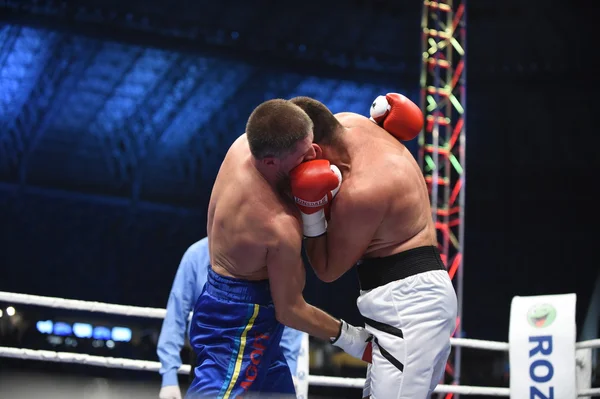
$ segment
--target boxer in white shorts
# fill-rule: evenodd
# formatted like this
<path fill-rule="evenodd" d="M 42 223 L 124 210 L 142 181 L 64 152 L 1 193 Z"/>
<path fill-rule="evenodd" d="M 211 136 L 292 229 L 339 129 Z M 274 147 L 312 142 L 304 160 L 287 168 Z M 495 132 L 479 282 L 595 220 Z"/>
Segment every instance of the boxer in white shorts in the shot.
<path fill-rule="evenodd" d="M 365 320 L 366 328 L 373 336 L 372 363 L 369 367 L 364 395 L 376 399 L 426 399 L 443 377 L 457 314 L 457 300 L 452 284 L 437 249 L 436 230 L 432 220 L 427 187 L 421 171 L 410 152 L 399 140 L 410 140 L 418 134 L 423 125 L 423 115 L 417 106 L 401 95 L 389 94 L 377 98 L 373 105 L 370 119 L 353 113 L 332 114 L 323 104 L 311 98 L 299 97 L 291 100 L 310 116 L 314 124 L 314 143 L 318 144 L 317 159 L 300 165 L 290 173 L 292 190 L 302 214 L 306 249 L 315 272 L 323 281 L 334 281 L 356 264 L 361 287 L 358 307 Z"/>

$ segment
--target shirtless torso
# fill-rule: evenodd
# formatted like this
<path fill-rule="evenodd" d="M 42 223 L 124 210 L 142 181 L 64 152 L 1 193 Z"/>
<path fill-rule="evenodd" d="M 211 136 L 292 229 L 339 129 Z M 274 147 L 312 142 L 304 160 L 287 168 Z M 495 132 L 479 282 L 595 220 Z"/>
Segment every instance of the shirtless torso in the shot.
<path fill-rule="evenodd" d="M 311 120 L 300 108 L 285 100 L 275 99 L 263 103 L 253 111 L 246 126 L 246 132 L 232 144 L 221 166 L 212 190 L 208 211 L 207 230 L 211 263 L 206 284 L 196 303 L 190 329 L 190 341 L 198 357 L 194 380 L 188 392 L 205 397 L 237 397 L 250 391 L 269 393 L 294 393 L 291 374 L 279 344 L 285 325 L 323 339 L 335 338 L 334 344 L 356 357 L 363 357 L 371 335 L 362 328 L 351 326 L 306 303 L 303 297 L 305 271 L 301 256 L 302 228 L 299 212 L 285 188 L 291 169 L 316 157 Z"/>
<path fill-rule="evenodd" d="M 231 147 L 223 162 L 214 185 L 209 205 L 207 228 L 212 269 L 220 275 L 246 281 L 269 281 L 270 291 L 278 320 L 285 325 L 323 339 L 338 335 L 340 322 L 322 311 L 306 303 L 302 295 L 305 284 L 305 270 L 301 259 L 302 227 L 299 213 L 289 192 L 289 185 L 282 179 L 279 190 L 267 181 L 254 165 L 246 137 L 242 135 Z M 314 157 L 312 135 L 298 145 L 296 151 L 288 157 L 296 165 L 306 158 Z"/>
<path fill-rule="evenodd" d="M 210 238 L 210 251 L 213 270 L 222 275 L 249 280 L 263 280 L 268 278 L 267 259 L 268 248 L 274 246 L 278 241 L 281 229 L 277 228 L 282 224 L 299 227 L 297 212 L 290 197 L 277 192 L 252 165 L 251 156 L 245 136 L 240 136 L 232 146 L 224 160 L 214 185 L 209 205 L 207 231 Z"/>
<path fill-rule="evenodd" d="M 427 187 L 418 165 L 406 147 L 395 138 L 365 117 L 352 113 L 341 113 L 334 116 L 342 126 L 334 144 L 322 146 L 322 156 L 340 169 L 343 177 L 341 187 L 331 206 L 331 215 L 327 228 L 327 236 L 320 239 L 309 239 L 306 243 L 307 251 L 316 274 L 324 281 L 334 281 L 347 271 L 361 259 L 385 257 L 419 247 L 436 245 L 436 232 L 431 216 Z"/>
<path fill-rule="evenodd" d="M 352 113 L 333 114 L 323 105 L 314 100 L 300 97 L 295 100 L 309 113 L 315 123 L 323 158 L 339 169 L 342 175 L 342 184 L 330 205 L 329 220 L 320 230 L 304 228 L 308 255 L 318 277 L 325 281 L 334 281 L 356 265 L 360 288 L 357 306 L 366 323 L 366 329 L 374 335 L 373 363 L 368 372 L 363 397 L 427 398 L 442 378 L 450 349 L 450 337 L 455 327 L 457 305 L 455 292 L 438 250 L 436 232 L 431 213 L 427 185 L 419 167 L 409 150 L 389 132 L 364 116 Z M 314 179 L 315 170 L 324 169 L 316 162 L 309 162 L 293 171 L 292 188 L 303 213 L 303 220 L 313 220 L 306 215 L 306 204 L 312 204 L 315 198 L 309 198 L 310 188 L 323 186 L 331 191 L 326 179 Z"/>
<path fill-rule="evenodd" d="M 362 290 L 357 305 L 367 324 L 367 329 L 374 334 L 379 350 L 373 357 L 373 365 L 369 370 L 363 396 L 383 397 L 428 398 L 442 377 L 450 350 L 449 338 L 454 330 L 457 306 L 454 290 L 437 250 L 437 242 L 426 183 L 419 166 L 407 148 L 394 137 L 365 117 L 348 113 L 335 115 L 345 129 L 344 138 L 350 161 L 343 183 L 334 206 L 341 206 L 332 217 L 354 220 L 357 232 L 363 229 L 371 233 L 371 238 L 363 254 L 354 253 L 363 259 L 357 270 Z M 366 218 L 353 205 L 355 195 L 365 208 L 370 206 L 370 217 Z M 401 332 L 397 339 L 393 334 L 380 332 L 392 327 Z M 340 228 L 333 219 L 330 228 Z M 350 231 L 349 236 L 362 234 Z"/>
<path fill-rule="evenodd" d="M 436 245 L 436 237 L 435 228 L 432 220 L 427 187 L 420 168 L 409 150 L 398 140 L 363 116 L 351 113 L 341 113 L 334 115 L 346 129 L 345 138 L 352 166 L 342 170 L 344 182 L 339 194 L 341 199 L 344 195 L 352 195 L 369 193 L 369 201 L 372 206 L 381 210 L 381 218 L 370 243 L 363 257 L 384 257 L 416 247 L 428 245 Z"/>

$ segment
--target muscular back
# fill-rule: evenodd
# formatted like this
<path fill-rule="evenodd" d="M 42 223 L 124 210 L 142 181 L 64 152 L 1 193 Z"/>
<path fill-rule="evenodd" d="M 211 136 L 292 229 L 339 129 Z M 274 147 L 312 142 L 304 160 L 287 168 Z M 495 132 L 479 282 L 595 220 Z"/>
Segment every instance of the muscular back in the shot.
<path fill-rule="evenodd" d="M 214 270 L 220 274 L 250 280 L 268 279 L 266 264 L 267 250 L 279 238 L 274 227 L 280 217 L 288 217 L 295 212 L 294 208 L 267 183 L 253 166 L 246 136 L 242 135 L 230 148 L 221 166 L 214 185 L 209 204 L 207 230 L 209 238 L 211 261 Z"/>
<path fill-rule="evenodd" d="M 413 156 L 403 144 L 365 117 L 351 113 L 342 113 L 335 116 L 346 129 L 344 136 L 351 160 L 349 173 L 345 176 L 339 195 L 353 195 L 358 192 L 362 195 L 369 195 L 372 206 L 382 208 L 382 216 L 373 239 L 365 252 L 365 257 L 377 257 L 386 256 L 423 245 L 436 245 L 436 234 L 432 219 L 427 187 L 421 171 Z"/>

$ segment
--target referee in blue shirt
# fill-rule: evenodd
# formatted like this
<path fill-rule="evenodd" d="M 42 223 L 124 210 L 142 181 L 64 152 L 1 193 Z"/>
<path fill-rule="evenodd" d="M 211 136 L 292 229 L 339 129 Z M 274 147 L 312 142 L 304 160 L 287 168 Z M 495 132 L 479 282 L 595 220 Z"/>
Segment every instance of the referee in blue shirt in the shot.
<path fill-rule="evenodd" d="M 162 385 L 159 395 L 159 399 L 182 399 L 178 381 L 177 372 L 182 364 L 180 353 L 183 346 L 186 334 L 189 333 L 188 319 L 207 279 L 208 268 L 210 263 L 208 244 L 208 239 L 206 237 L 190 246 L 183 256 L 176 274 L 168 300 L 166 316 L 163 323 L 157 346 L 157 352 L 161 365 L 159 372 L 162 377 Z M 303 333 L 286 326 L 280 344 L 292 374 L 296 374 L 298 354 L 300 350 Z"/>

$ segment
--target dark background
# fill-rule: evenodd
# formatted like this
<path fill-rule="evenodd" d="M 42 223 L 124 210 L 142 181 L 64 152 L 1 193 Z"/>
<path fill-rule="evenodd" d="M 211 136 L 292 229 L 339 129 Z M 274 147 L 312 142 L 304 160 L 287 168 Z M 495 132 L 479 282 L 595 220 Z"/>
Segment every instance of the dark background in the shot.
<path fill-rule="evenodd" d="M 418 103 L 421 54 L 421 3 L 377 0 L 282 2 L 203 1 L 81 0 L 0 1 L 0 290 L 151 307 L 164 307 L 177 265 L 187 247 L 205 235 L 206 208 L 215 174 L 228 147 L 243 130 L 248 115 L 259 102 L 275 97 L 314 96 L 335 111 L 366 113 L 375 96 L 391 91 L 404 93 Z M 577 292 L 578 327 L 582 324 L 599 268 L 596 258 L 598 213 L 594 191 L 600 166 L 597 150 L 597 70 L 592 60 L 595 16 L 591 1 L 543 2 L 472 0 L 467 8 L 467 165 L 463 324 L 466 337 L 507 341 L 510 301 L 513 296 Z M 311 303 L 351 322 L 360 323 L 354 302 L 359 292 L 353 271 L 333 284 L 319 283 L 311 273 L 305 295 Z M 490 374 L 482 364 L 493 360 L 465 351 L 462 377 L 465 384 L 484 385 Z M 151 343 L 160 324 L 139 320 L 141 334 Z M 136 356 L 156 361 L 151 344 Z M 34 366 L 0 359 L 0 364 L 25 368 Z M 101 373 L 94 368 L 84 368 L 88 374 Z M 4 342 L 29 342 L 4 337 Z"/>

